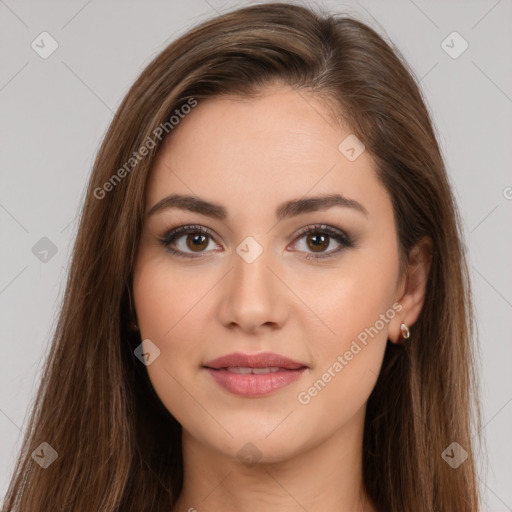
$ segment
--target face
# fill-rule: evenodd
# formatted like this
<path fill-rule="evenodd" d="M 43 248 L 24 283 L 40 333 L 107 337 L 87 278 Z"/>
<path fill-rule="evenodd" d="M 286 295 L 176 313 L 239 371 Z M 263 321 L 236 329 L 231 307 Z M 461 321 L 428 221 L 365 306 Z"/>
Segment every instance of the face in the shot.
<path fill-rule="evenodd" d="M 257 99 L 227 97 L 202 100 L 180 123 L 159 153 L 148 181 L 144 227 L 134 270 L 133 293 L 137 318 L 145 350 L 158 356 L 146 367 L 159 399 L 183 427 L 184 435 L 215 452 L 236 458 L 253 449 L 263 461 L 285 460 L 344 432 L 362 428 L 365 406 L 379 373 L 390 328 L 400 321 L 398 244 L 390 196 L 377 177 L 371 157 L 351 136 L 350 129 L 338 126 L 316 98 L 283 87 L 269 89 Z M 159 202 L 171 195 L 192 196 L 188 199 Z M 234 353 L 233 359 L 214 360 Z"/>

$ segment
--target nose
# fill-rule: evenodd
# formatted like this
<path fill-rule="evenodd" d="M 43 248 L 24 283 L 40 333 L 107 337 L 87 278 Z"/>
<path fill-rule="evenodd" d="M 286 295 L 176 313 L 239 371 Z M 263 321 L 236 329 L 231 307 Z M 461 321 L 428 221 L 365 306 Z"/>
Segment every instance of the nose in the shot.
<path fill-rule="evenodd" d="M 221 292 L 221 297 L 218 310 L 218 320 L 226 327 L 232 329 L 237 327 L 241 330 L 253 333 L 263 329 L 274 330 L 283 327 L 289 315 L 289 294 L 276 269 L 276 265 L 272 263 L 270 254 L 265 251 L 255 260 L 249 263 L 236 253 L 233 254 L 233 267 L 224 280 Z"/>

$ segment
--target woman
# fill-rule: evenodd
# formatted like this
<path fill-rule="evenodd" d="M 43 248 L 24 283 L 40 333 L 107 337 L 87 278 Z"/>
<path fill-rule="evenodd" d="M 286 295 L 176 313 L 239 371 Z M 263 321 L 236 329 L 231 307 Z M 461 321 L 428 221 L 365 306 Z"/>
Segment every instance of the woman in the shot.
<path fill-rule="evenodd" d="M 27 434 L 4 505 L 4 510 L 143 511 L 289 510 L 386 511 L 478 511 L 478 495 L 470 433 L 475 388 L 471 353 L 472 319 L 469 280 L 461 242 L 458 215 L 432 124 L 419 89 L 398 51 L 363 23 L 346 17 L 323 16 L 305 8 L 286 4 L 266 4 L 239 9 L 204 23 L 168 46 L 142 73 L 119 108 L 99 152 L 90 181 L 59 322 Z"/>

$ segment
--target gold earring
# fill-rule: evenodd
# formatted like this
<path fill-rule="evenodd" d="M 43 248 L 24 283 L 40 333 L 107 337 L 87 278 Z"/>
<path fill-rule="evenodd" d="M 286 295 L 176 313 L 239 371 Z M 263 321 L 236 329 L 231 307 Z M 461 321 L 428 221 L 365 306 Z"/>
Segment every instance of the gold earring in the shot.
<path fill-rule="evenodd" d="M 403 322 L 400 327 L 401 328 L 402 338 L 405 340 L 409 339 L 411 334 L 410 331 L 410 330 Z"/>

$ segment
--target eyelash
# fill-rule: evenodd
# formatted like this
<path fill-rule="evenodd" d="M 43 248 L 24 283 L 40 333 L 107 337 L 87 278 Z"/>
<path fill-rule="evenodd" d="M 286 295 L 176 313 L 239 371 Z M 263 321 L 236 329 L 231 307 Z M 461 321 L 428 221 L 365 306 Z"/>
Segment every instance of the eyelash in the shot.
<path fill-rule="evenodd" d="M 325 258 L 329 258 L 347 248 L 353 247 L 354 243 L 352 237 L 346 233 L 334 227 L 324 224 L 316 224 L 301 229 L 297 234 L 295 240 L 299 240 L 304 237 L 310 234 L 323 234 L 328 236 L 341 244 L 339 248 L 330 251 L 330 252 L 321 254 L 309 253 L 304 259 L 308 260 L 312 259 L 317 261 Z M 203 226 L 199 225 L 184 225 L 170 230 L 162 237 L 158 238 L 159 242 L 172 254 L 184 258 L 193 259 L 201 257 L 201 253 L 194 255 L 174 249 L 171 245 L 176 239 L 185 234 L 199 234 L 207 236 L 214 240 L 212 232 Z"/>

